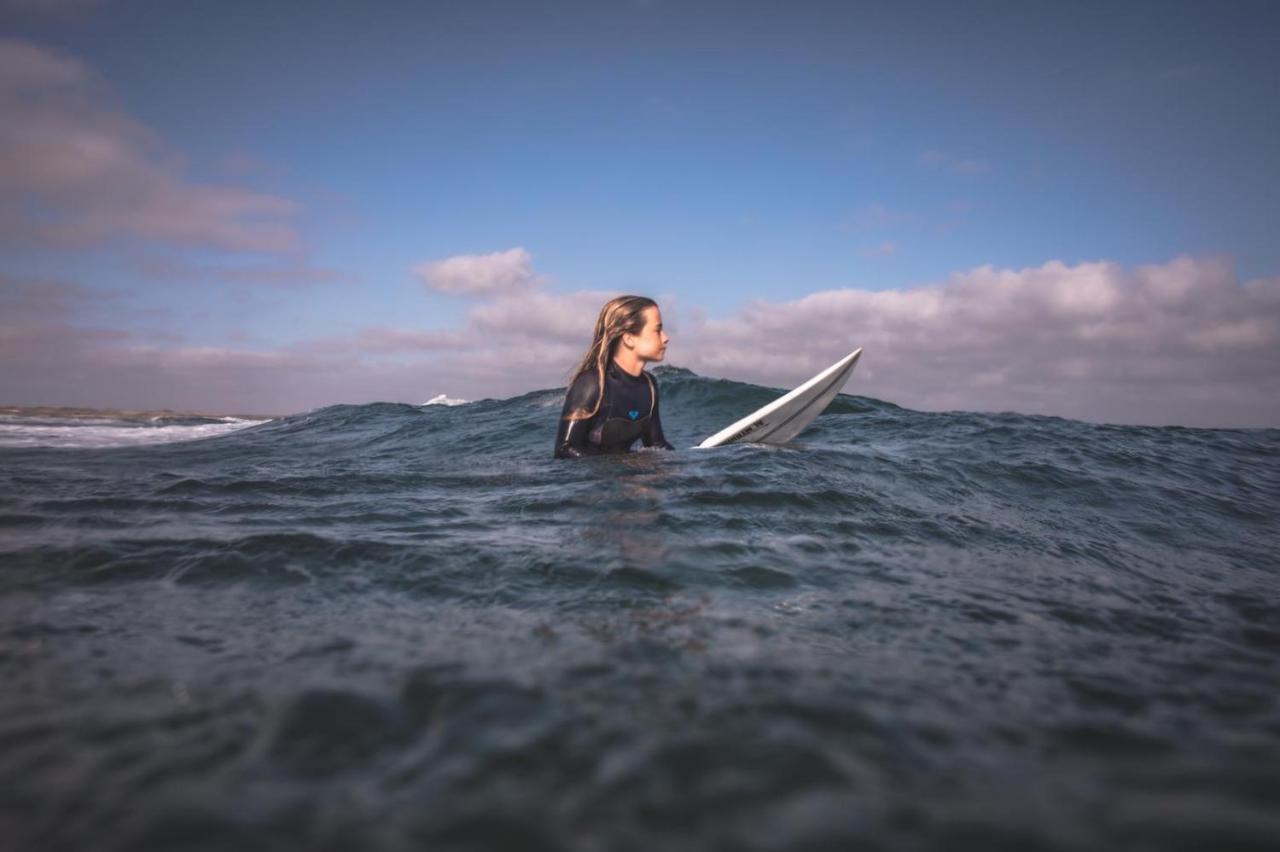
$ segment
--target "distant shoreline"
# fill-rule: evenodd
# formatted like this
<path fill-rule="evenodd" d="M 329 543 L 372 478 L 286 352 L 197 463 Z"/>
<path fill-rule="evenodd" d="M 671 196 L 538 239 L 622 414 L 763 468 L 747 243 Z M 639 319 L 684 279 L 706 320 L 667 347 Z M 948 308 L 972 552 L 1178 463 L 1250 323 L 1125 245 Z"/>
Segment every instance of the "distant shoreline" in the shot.
<path fill-rule="evenodd" d="M 246 420 L 266 420 L 275 419 L 279 415 L 243 414 L 212 414 L 204 412 L 181 411 L 166 409 L 148 409 L 144 410 L 58 406 L 0 406 L 0 417 L 58 418 L 75 420 L 105 418 L 127 421 L 149 421 L 159 418 L 188 418 L 219 419 L 230 418 Z"/>

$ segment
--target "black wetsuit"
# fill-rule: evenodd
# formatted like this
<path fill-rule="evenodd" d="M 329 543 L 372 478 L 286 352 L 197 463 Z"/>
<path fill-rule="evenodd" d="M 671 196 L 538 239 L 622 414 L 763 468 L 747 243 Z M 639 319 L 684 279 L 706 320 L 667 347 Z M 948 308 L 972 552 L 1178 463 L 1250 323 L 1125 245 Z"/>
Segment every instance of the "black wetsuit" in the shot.
<path fill-rule="evenodd" d="M 570 458 L 592 455 L 629 452 L 635 441 L 640 438 L 645 446 L 666 449 L 675 449 L 665 439 L 660 421 L 657 383 L 646 373 L 633 377 L 611 361 L 605 372 L 604 397 L 596 414 L 589 419 L 569 420 L 570 412 L 581 410 L 590 411 L 595 407 L 599 386 L 597 374 L 593 371 L 584 372 L 575 379 L 567 392 L 555 443 L 555 457 Z"/>

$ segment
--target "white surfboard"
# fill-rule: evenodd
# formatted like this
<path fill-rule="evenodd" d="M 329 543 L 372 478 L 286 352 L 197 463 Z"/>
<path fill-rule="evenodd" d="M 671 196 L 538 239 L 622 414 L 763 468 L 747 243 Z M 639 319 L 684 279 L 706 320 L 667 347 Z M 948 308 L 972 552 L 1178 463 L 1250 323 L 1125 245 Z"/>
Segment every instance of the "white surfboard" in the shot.
<path fill-rule="evenodd" d="M 804 430 L 830 403 L 843 387 L 853 370 L 863 350 L 859 348 L 783 396 L 741 419 L 704 440 L 697 448 L 709 448 L 742 441 L 773 444 L 786 442 Z"/>

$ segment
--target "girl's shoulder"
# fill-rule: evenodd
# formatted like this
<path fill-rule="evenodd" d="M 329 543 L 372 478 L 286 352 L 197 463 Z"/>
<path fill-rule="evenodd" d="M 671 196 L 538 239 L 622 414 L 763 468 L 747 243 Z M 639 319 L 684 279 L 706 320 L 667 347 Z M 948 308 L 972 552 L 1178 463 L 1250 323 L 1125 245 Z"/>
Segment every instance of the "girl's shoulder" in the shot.
<path fill-rule="evenodd" d="M 599 376 L 593 371 L 583 371 L 576 376 L 569 386 L 567 398 L 571 408 L 584 408 L 589 409 L 593 408 L 600 392 Z"/>

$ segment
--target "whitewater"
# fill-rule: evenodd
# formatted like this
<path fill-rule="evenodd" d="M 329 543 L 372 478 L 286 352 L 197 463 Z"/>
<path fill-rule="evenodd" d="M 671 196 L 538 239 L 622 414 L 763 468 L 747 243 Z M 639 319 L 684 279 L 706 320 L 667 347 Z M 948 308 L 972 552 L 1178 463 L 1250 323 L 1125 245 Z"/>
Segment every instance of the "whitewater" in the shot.
<path fill-rule="evenodd" d="M 1102 425 L 1012 413 L 920 412 L 844 394 L 793 443 L 555 461 L 551 451 L 563 390 L 549 389 L 503 400 L 338 406 L 267 420 L 215 418 L 169 423 L 4 420 L 0 430 L 0 834 L 10 849 L 637 849 L 1272 849 L 1280 831 L 1280 430 L 1216 430 Z M 686 448 L 776 396 L 780 391 L 660 368 L 664 426 L 671 443 Z"/>

